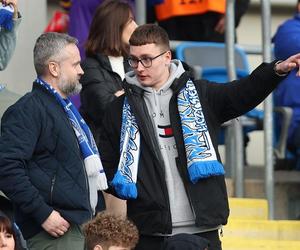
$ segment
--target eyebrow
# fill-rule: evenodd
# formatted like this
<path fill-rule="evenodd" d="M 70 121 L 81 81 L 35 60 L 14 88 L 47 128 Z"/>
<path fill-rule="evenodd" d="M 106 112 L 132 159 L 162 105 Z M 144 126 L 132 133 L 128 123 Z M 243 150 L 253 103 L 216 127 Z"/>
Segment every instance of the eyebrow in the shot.
<path fill-rule="evenodd" d="M 81 63 L 80 59 L 79 61 L 74 62 L 73 65 L 77 65 Z"/>
<path fill-rule="evenodd" d="M 138 57 L 134 55 L 130 55 L 130 57 L 137 58 L 146 58 L 147 57 L 151 58 L 154 56 L 147 54 L 143 54 L 139 57 Z"/>

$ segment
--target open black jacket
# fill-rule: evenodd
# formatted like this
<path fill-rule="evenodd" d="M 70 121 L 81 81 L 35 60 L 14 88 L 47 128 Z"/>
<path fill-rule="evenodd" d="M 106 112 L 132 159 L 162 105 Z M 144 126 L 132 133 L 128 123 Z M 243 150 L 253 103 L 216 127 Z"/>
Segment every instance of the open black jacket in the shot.
<path fill-rule="evenodd" d="M 157 233 L 168 234 L 172 232 L 172 226 L 168 195 L 165 177 L 163 161 L 155 135 L 154 130 L 143 96 L 143 90 L 136 86 L 125 83 L 125 90 L 129 103 L 136 118 L 141 135 L 141 144 L 137 182 L 138 197 L 127 201 L 128 215 L 136 224 L 141 234 L 147 235 Z M 276 75 L 273 69 L 274 63 L 267 64 L 263 63 L 249 77 L 226 84 L 211 83 L 203 80 L 195 81 L 195 85 L 197 90 L 213 145 L 219 159 L 217 136 L 222 123 L 239 116 L 252 109 L 265 99 L 268 95 L 278 84 L 283 78 Z M 171 87 L 174 92 L 169 104 L 170 118 L 178 152 L 178 157 L 176 161 L 176 166 L 185 185 L 186 191 L 196 216 L 196 225 L 201 227 L 212 228 L 222 224 L 226 224 L 229 213 L 228 200 L 224 176 L 216 176 L 201 180 L 194 184 L 189 181 L 187 170 L 187 162 L 177 104 L 177 95 L 179 91 L 185 84 L 191 75 L 186 71 L 180 78 L 175 80 Z M 123 95 L 111 104 L 104 118 L 102 135 L 100 139 L 100 147 L 101 157 L 108 179 L 111 181 L 117 169 L 120 154 L 119 147 L 122 108 L 124 97 Z M 114 190 L 109 191 L 115 195 Z"/>
<path fill-rule="evenodd" d="M 89 198 L 89 187 L 85 168 L 75 133 L 65 112 L 53 95 L 37 83 L 33 83 L 33 90 L 8 109 L 3 116 L 1 124 L 0 151 L 0 189 L 10 198 L 14 205 L 16 221 L 26 239 L 33 236 L 42 230 L 41 225 L 55 208 L 69 223 L 80 225 L 92 218 L 92 213 Z M 104 208 L 102 193 L 99 192 L 99 205 Z"/>
<path fill-rule="evenodd" d="M 82 89 L 80 94 L 81 102 L 80 112 L 92 130 L 97 143 L 98 142 L 98 138 L 101 131 L 103 115 L 109 103 L 110 103 L 117 98 L 115 95 L 116 92 L 123 89 L 121 77 L 117 73 L 113 71 L 109 61 L 109 58 L 105 55 L 97 54 L 92 57 L 87 57 L 82 63 L 82 67 L 84 71 L 84 75 L 81 77 L 80 81 L 82 85 Z M 129 69 L 129 64 L 124 60 L 124 68 L 126 73 Z"/>

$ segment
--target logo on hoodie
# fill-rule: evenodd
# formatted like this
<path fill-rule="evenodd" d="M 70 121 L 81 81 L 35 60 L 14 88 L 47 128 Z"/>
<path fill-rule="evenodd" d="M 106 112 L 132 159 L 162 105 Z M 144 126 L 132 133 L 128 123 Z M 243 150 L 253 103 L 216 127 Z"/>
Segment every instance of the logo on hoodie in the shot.
<path fill-rule="evenodd" d="M 158 125 L 158 133 L 160 137 L 165 138 L 173 137 L 174 133 L 173 135 L 173 128 L 172 130 L 171 125 L 167 125 L 163 126 L 162 125 Z"/>

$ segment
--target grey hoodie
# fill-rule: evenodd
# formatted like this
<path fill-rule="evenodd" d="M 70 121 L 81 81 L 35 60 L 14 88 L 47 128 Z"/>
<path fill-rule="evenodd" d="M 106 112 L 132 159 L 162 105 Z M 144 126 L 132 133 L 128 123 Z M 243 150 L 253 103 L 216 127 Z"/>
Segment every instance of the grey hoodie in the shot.
<path fill-rule="evenodd" d="M 175 159 L 178 155 L 174 136 L 171 127 L 169 112 L 169 102 L 172 96 L 173 92 L 170 87 L 175 79 L 180 77 L 185 71 L 180 61 L 178 60 L 172 60 L 170 67 L 170 76 L 166 83 L 158 90 L 156 90 L 150 87 L 145 87 L 140 84 L 135 76 L 134 72 L 128 72 L 125 77 L 127 82 L 135 85 L 145 90 L 144 97 L 154 128 L 156 132 L 156 136 L 164 162 L 165 170 L 165 175 L 169 198 L 172 220 L 173 230 L 172 234 L 181 233 L 195 233 L 208 230 L 201 229 L 195 226 L 195 216 L 186 193 L 184 185 L 177 168 Z"/>

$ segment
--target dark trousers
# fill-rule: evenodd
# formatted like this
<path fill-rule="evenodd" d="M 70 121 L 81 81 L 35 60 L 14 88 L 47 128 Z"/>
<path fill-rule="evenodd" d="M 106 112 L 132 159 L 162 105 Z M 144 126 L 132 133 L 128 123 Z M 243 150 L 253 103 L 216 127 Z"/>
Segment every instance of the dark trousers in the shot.
<path fill-rule="evenodd" d="M 136 250 L 154 250 L 152 249 L 163 250 L 162 247 L 164 241 L 169 237 L 165 236 L 150 236 L 140 235 L 140 238 L 138 244 L 135 249 Z M 207 232 L 194 234 L 207 239 L 210 241 L 209 250 L 222 250 L 222 248 L 218 230 Z"/>

